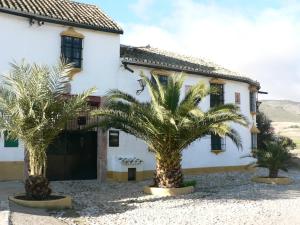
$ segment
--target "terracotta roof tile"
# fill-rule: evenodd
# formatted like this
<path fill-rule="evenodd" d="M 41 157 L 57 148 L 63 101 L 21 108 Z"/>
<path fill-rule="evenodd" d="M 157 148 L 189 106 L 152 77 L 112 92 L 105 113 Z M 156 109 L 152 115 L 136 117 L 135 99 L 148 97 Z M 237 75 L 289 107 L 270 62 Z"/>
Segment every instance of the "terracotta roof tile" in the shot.
<path fill-rule="evenodd" d="M 148 67 L 164 69 L 190 73 L 212 77 L 240 81 L 253 85 L 260 87 L 260 84 L 256 81 L 248 77 L 235 72 L 231 71 L 216 64 L 210 61 L 199 58 L 192 57 L 171 52 L 155 48 L 151 48 L 150 46 L 142 47 L 136 47 L 121 45 L 121 56 L 122 62 L 126 64 L 137 65 Z"/>
<path fill-rule="evenodd" d="M 80 3 L 68 0 L 0 0 L 0 12 L 2 12 L 30 18 L 34 18 L 42 21 L 63 24 L 85 28 L 90 29 L 122 34 L 123 32 L 122 28 L 107 15 L 95 5 Z"/>

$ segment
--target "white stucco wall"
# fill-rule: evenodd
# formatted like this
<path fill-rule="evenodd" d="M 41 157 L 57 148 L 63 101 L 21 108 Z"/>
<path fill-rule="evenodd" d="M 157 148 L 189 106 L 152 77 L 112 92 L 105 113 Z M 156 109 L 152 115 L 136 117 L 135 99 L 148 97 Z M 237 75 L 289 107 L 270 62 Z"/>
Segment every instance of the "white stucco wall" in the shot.
<path fill-rule="evenodd" d="M 85 36 L 83 43 L 83 54 L 82 71 L 73 78 L 72 85 L 72 93 L 77 93 L 94 86 L 99 90 L 94 94 L 102 96 L 111 88 L 117 88 L 135 95 L 136 91 L 140 87 L 137 81 L 141 70 L 150 77 L 150 69 L 140 67 L 130 66 L 135 71 L 133 74 L 126 70 L 121 66 L 119 54 L 120 48 L 120 39 L 119 35 L 77 28 L 74 29 Z M 47 23 L 42 26 L 34 25 L 30 26 L 28 19 L 20 17 L 0 13 L 0 29 L 3 33 L 0 37 L 1 48 L 0 61 L 0 73 L 6 73 L 10 68 L 9 63 L 14 60 L 18 62 L 24 58 L 29 62 L 43 63 L 48 65 L 54 64 L 59 60 L 61 48 L 61 42 L 60 33 L 69 27 L 65 26 Z M 210 150 L 210 138 L 206 137 L 201 140 L 194 143 L 185 150 L 183 154 L 183 168 L 190 168 L 224 166 L 243 165 L 248 163 L 251 159 L 241 159 L 240 157 L 250 152 L 251 148 L 251 143 L 250 124 L 248 128 L 240 127 L 236 127 L 242 137 L 244 149 L 239 151 L 228 139 L 226 142 L 226 151 L 218 155 L 212 154 Z M 120 157 L 136 157 L 142 159 L 144 162 L 140 169 L 147 170 L 153 170 L 155 167 L 155 162 L 153 154 L 149 152 L 146 146 L 142 141 L 124 133 L 120 133 L 120 147 L 108 147 L 107 166 L 108 171 L 126 171 L 118 159 Z M 225 103 L 234 103 L 234 92 L 241 92 L 241 111 L 252 121 L 249 104 L 249 85 L 245 83 L 231 81 L 227 81 L 225 85 Z M 24 157 L 23 147 L 21 143 L 19 148 L 4 148 L 3 138 L 0 138 L 0 161 L 22 161 Z M 210 78 L 197 75 L 189 75 L 185 82 L 185 85 L 191 85 L 200 80 L 204 81 L 208 86 Z M 205 110 L 209 109 L 209 96 L 201 104 L 201 108 Z M 138 98 L 146 101 L 149 97 L 146 90 Z"/>
<path fill-rule="evenodd" d="M 59 25 L 48 23 L 42 26 L 35 24 L 31 26 L 27 18 L 0 13 L 0 28 L 1 32 L 0 39 L 1 46 L 0 63 L 0 75 L 9 71 L 10 67 L 9 63 L 14 61 L 19 62 L 24 58 L 26 61 L 51 65 L 56 64 L 60 58 L 61 48 L 61 38 L 60 33 L 68 29 L 68 26 Z M 118 34 L 114 34 L 77 28 L 75 30 L 84 35 L 83 46 L 83 52 L 82 71 L 76 77 L 72 83 L 72 93 L 78 93 L 94 86 L 99 90 L 93 95 L 103 95 L 108 87 L 116 86 L 116 78 L 119 65 L 120 38 Z M 25 159 L 22 146 L 18 148 L 4 148 L 4 144 L 2 139 L 0 139 L 0 161 L 17 161 Z"/>
<path fill-rule="evenodd" d="M 210 136 L 205 137 L 191 144 L 183 153 L 183 159 L 182 164 L 183 168 L 197 168 L 206 167 L 229 166 L 233 166 L 246 165 L 253 160 L 250 158 L 240 158 L 245 155 L 249 155 L 251 148 L 251 134 L 250 129 L 254 119 L 250 113 L 249 84 L 245 83 L 227 80 L 224 86 L 225 103 L 235 103 L 235 92 L 239 92 L 241 95 L 241 103 L 240 105 L 241 111 L 248 119 L 250 123 L 248 128 L 246 128 L 236 124 L 231 125 L 238 131 L 242 138 L 243 149 L 238 150 L 237 148 L 229 138 L 226 138 L 226 151 L 220 154 L 216 155 L 211 152 L 211 145 Z M 119 157 L 127 157 L 129 158 L 136 157 L 144 161 L 143 168 L 145 170 L 153 170 L 155 167 L 155 162 L 154 155 L 148 151 L 147 146 L 141 141 L 130 135 L 120 132 L 120 147 L 108 147 L 108 171 L 126 171 L 126 168 L 122 167 L 120 162 L 118 160 Z M 136 90 L 140 89 L 138 82 L 140 72 L 143 71 L 145 75 L 150 76 L 151 69 L 137 66 L 128 66 L 135 71 L 132 73 L 121 67 L 119 70 L 119 76 L 117 80 L 117 87 L 122 90 L 136 96 Z M 192 85 L 202 80 L 201 81 L 208 85 L 211 78 L 204 76 L 194 75 L 188 74 L 183 86 Z M 204 110 L 209 110 L 210 101 L 209 96 L 201 102 L 200 107 Z M 144 101 L 149 99 L 146 88 L 138 97 L 139 99 Z M 182 89 L 182 97 L 185 92 L 185 88 Z"/>

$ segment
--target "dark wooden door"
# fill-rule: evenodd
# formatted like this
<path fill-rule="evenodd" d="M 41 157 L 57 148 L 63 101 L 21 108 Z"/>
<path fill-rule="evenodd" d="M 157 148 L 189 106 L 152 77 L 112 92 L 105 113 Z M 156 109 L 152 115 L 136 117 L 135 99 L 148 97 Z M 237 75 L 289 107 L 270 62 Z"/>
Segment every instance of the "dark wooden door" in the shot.
<path fill-rule="evenodd" d="M 63 131 L 59 136 L 49 147 L 47 153 L 47 176 L 49 180 L 74 180 L 97 179 L 97 131 Z"/>

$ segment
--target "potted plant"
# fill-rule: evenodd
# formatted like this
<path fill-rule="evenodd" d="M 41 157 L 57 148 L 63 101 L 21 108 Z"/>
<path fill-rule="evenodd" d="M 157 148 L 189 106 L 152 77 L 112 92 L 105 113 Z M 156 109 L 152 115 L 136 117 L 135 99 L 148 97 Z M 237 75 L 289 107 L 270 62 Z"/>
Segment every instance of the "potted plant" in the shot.
<path fill-rule="evenodd" d="M 182 155 L 182 151 L 192 143 L 197 140 L 207 135 L 213 134 L 230 137 L 239 148 L 241 145 L 240 137 L 237 132 L 230 127 L 230 122 L 238 123 L 246 127 L 247 123 L 245 118 L 240 112 L 238 107 L 232 104 L 225 104 L 214 107 L 207 111 L 202 111 L 198 104 L 212 91 L 200 82 L 190 88 L 185 96 L 181 96 L 184 79 L 183 74 L 176 74 L 169 76 L 168 83 L 164 84 L 160 82 L 157 76 L 153 76 L 155 82 L 141 73 L 141 77 L 147 86 L 150 97 L 150 101 L 142 102 L 130 95 L 119 90 L 111 90 L 106 97 L 106 101 L 103 108 L 96 110 L 93 114 L 100 116 L 101 120 L 97 125 L 106 130 L 110 128 L 116 128 L 133 135 L 142 140 L 148 145 L 149 150 L 155 154 L 156 162 L 156 169 L 153 186 L 149 187 L 145 187 L 144 192 L 149 193 L 163 195 L 175 195 L 193 192 L 193 186 L 184 187 L 184 180 L 181 165 Z"/>
<path fill-rule="evenodd" d="M 295 144 L 288 138 L 280 136 L 274 136 L 272 140 L 264 143 L 264 147 L 260 149 L 255 151 L 254 156 L 257 160 L 257 167 L 261 167 L 268 168 L 269 172 L 268 176 L 264 177 L 254 177 L 252 180 L 256 182 L 266 183 L 273 184 L 288 184 L 293 183 L 291 179 L 287 177 L 282 177 L 278 175 L 280 170 L 288 171 L 288 164 L 291 158 L 290 150 L 294 148 Z"/>
<path fill-rule="evenodd" d="M 79 112 L 81 112 L 87 108 L 86 99 L 94 90 L 89 90 L 81 94 L 74 96 L 67 96 L 67 87 L 70 81 L 70 74 L 72 67 L 61 62 L 57 65 L 52 67 L 23 62 L 20 64 L 12 64 L 12 68 L 8 74 L 4 76 L 0 88 L 0 108 L 2 115 L 0 118 L 0 128 L 2 132 L 6 132 L 9 139 L 19 139 L 24 144 L 29 175 L 25 182 L 25 194 L 18 195 L 10 198 L 12 200 L 20 204 L 35 207 L 55 207 L 55 200 L 59 207 L 70 206 L 71 202 L 70 198 L 64 198 L 60 196 L 51 195 L 51 190 L 46 175 L 47 158 L 46 151 L 49 145 L 65 127 L 66 123 L 77 116 Z"/>

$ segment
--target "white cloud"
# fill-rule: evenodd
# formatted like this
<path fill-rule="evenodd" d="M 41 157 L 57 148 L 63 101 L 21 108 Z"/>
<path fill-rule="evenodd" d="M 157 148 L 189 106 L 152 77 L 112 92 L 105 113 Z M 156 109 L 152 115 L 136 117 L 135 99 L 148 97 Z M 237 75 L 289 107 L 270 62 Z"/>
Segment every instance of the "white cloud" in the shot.
<path fill-rule="evenodd" d="M 251 77 L 261 82 L 262 90 L 268 91 L 269 95 L 265 98 L 300 100 L 300 17 L 298 16 L 300 12 L 300 3 L 287 1 L 281 8 L 277 9 L 268 8 L 254 15 L 245 15 L 241 11 L 224 8 L 212 3 L 203 4 L 190 0 L 175 0 L 172 6 L 172 13 L 161 20 L 159 25 L 153 26 L 149 26 L 141 24 L 128 24 L 125 28 L 126 33 L 123 38 L 123 42 L 127 44 L 138 45 L 149 45 L 200 57 L 206 57 L 230 69 L 244 73 Z"/>
<path fill-rule="evenodd" d="M 154 0 L 137 0 L 137 2 L 129 6 L 130 9 L 138 16 L 143 19 L 147 19 L 148 17 L 147 10 L 154 2 Z"/>

